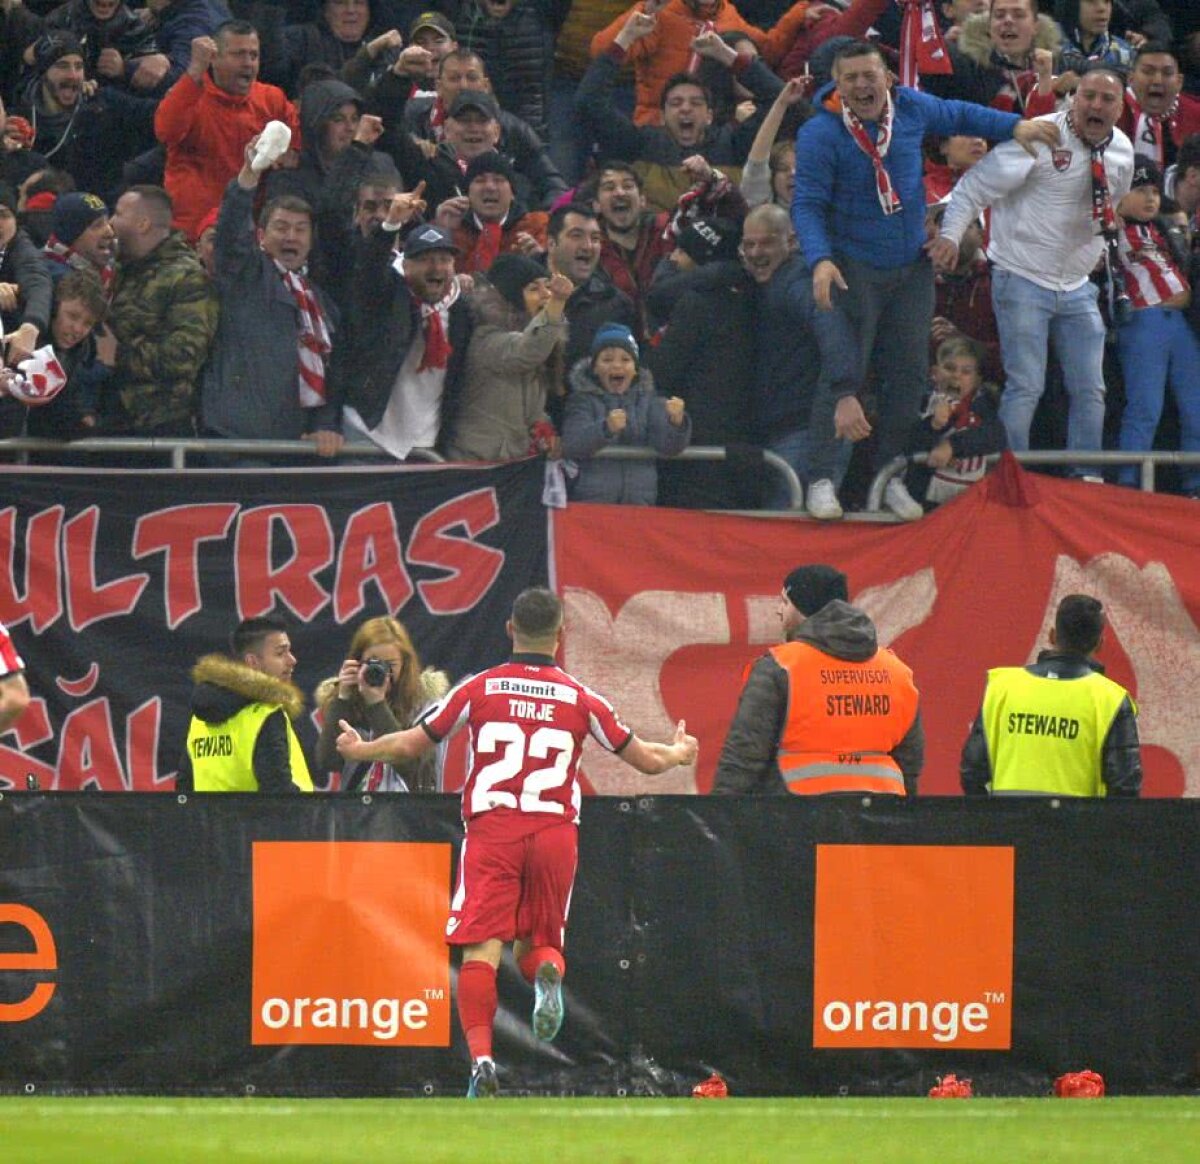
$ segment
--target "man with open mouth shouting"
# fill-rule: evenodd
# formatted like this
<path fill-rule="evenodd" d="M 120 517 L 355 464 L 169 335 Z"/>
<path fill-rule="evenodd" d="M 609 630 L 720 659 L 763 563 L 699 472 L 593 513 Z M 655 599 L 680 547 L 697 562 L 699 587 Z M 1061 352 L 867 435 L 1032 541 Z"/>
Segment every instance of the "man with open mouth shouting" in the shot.
<path fill-rule="evenodd" d="M 900 452 L 927 385 L 929 337 L 934 303 L 933 270 L 925 253 L 921 142 L 927 134 L 972 135 L 995 141 L 1015 140 L 1024 149 L 1059 143 L 1060 126 L 1052 120 L 1022 120 L 1018 115 L 963 102 L 944 101 L 907 87 L 894 86 L 877 45 L 858 40 L 838 49 L 832 63 L 833 82 L 817 93 L 818 112 L 798 131 L 792 219 L 805 260 L 813 271 L 813 294 L 819 309 L 844 311 L 856 330 L 863 371 L 874 374 L 874 389 L 880 401 L 874 467 L 879 469 Z M 834 433 L 810 433 L 810 439 L 864 439 L 873 429 L 852 392 L 837 401 Z M 842 515 L 830 481 L 815 481 L 809 492 L 809 512 L 820 520 Z M 884 503 L 901 518 L 915 521 L 923 512 L 897 479 L 889 484 Z"/>

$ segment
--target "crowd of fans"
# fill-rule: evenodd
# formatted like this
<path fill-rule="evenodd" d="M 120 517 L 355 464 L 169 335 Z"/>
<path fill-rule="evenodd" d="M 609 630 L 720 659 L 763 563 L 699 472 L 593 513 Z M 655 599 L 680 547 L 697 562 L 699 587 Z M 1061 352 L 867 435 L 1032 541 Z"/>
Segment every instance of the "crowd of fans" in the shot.
<path fill-rule="evenodd" d="M 886 493 L 888 507 L 909 520 L 966 488 L 1004 446 L 1061 447 L 1066 410 L 1055 363 L 1033 427 L 1015 439 L 999 401 L 1007 378 L 992 305 L 986 213 L 965 230 L 952 267 L 938 274 L 933 324 L 919 351 L 920 393 L 898 388 L 903 373 L 887 342 L 905 331 L 912 295 L 883 287 L 863 300 L 873 263 L 843 264 L 851 290 L 816 279 L 823 230 L 795 196 L 798 127 L 836 100 L 830 73 L 849 40 L 870 37 L 901 80 L 936 96 L 1030 119 L 1067 110 L 1094 61 L 1120 69 L 1126 85 L 1118 126 L 1137 155 L 1133 190 L 1120 201 L 1114 245 L 1093 277 L 1107 286 L 1104 446 L 1134 452 L 1167 446 L 1200 453 L 1200 307 L 1189 290 L 1200 273 L 1200 5 L 1178 0 L 1010 0 L 698 0 L 437 0 L 151 0 L 141 9 L 120 0 L 0 0 L 0 310 L 3 326 L 0 435 L 73 439 L 108 436 L 310 439 L 324 457 L 367 439 L 401 460 L 429 448 L 454 461 L 547 456 L 578 500 L 704 507 L 787 507 L 789 498 L 762 464 L 768 448 L 797 468 L 815 517 L 839 517 L 843 481 L 895 451 L 927 455 Z M 950 193 L 995 142 L 955 132 L 923 140 L 926 231 L 935 237 Z M 653 448 L 662 461 L 593 460 L 598 450 L 621 445 Z M 801 135 L 801 179 L 824 164 L 820 135 Z M 726 447 L 721 463 L 670 460 L 689 445 Z M 1184 470 L 1179 491 L 1200 496 L 1200 469 Z M 981 109 L 946 124 L 995 126 Z M 1111 480 L 1135 484 L 1133 464 Z"/>

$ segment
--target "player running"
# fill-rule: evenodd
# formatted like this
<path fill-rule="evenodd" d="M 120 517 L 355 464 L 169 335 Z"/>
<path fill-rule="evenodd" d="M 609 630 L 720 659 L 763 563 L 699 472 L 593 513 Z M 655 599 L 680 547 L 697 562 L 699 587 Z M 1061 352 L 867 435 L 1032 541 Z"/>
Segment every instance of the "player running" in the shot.
<path fill-rule="evenodd" d="M 639 771 L 651 775 L 695 762 L 699 746 L 680 720 L 672 744 L 643 741 L 625 725 L 607 700 L 563 671 L 555 662 L 563 620 L 562 604 L 551 591 L 534 587 L 516 597 L 506 628 L 514 644 L 511 660 L 460 682 L 415 727 L 366 741 L 344 720 L 336 745 L 343 756 L 359 761 L 416 757 L 468 723 L 470 735 L 469 770 L 461 797 L 465 834 L 460 851 L 456 887 L 446 928 L 446 943 L 463 947 L 457 998 L 458 1015 L 473 1062 L 468 1097 L 495 1097 L 499 1088 L 492 1047 L 497 997 L 496 973 L 505 944 L 511 942 L 517 967 L 534 988 L 533 1031 L 540 1040 L 551 1041 L 562 1025 L 565 929 L 577 863 L 577 827 L 581 798 L 577 771 L 587 735 Z"/>

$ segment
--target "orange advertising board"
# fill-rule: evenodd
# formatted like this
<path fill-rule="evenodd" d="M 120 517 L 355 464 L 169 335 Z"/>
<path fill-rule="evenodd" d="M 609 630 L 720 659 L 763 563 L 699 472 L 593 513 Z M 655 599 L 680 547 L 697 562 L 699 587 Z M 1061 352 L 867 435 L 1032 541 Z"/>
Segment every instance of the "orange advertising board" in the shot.
<path fill-rule="evenodd" d="M 253 920 L 252 1041 L 253 1045 L 312 1044 L 446 1047 L 450 1041 L 449 958 L 443 935 L 450 890 L 451 845 L 444 843 L 362 842 L 256 842 L 253 846 Z"/>
<path fill-rule="evenodd" d="M 1013 943 L 1014 849 L 1006 846 L 817 845 L 814 938 L 813 1046 L 819 1048 L 913 1048 L 1010 1049 L 1011 1042 Z"/>

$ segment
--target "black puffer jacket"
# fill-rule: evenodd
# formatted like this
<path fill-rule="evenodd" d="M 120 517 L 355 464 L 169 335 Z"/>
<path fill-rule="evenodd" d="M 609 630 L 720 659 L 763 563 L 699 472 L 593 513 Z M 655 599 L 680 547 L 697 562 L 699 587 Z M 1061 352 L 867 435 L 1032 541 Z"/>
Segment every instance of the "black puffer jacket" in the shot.
<path fill-rule="evenodd" d="M 524 119 L 543 140 L 548 136 L 548 90 L 553 68 L 555 39 L 570 8 L 570 0 L 517 0 L 508 14 L 499 21 L 488 15 L 478 0 L 462 0 L 453 16 L 460 48 L 472 50 L 483 60 L 495 97 L 503 109 Z"/>
<path fill-rule="evenodd" d="M 719 760 L 713 788 L 713 794 L 782 793 L 787 791 L 776 759 L 788 709 L 789 676 L 769 652 L 755 661 L 744 687 Z M 845 602 L 834 600 L 803 621 L 787 638 L 806 642 L 835 659 L 859 662 L 872 658 L 878 650 L 875 627 L 865 613 Z M 919 709 L 907 734 L 890 754 L 902 771 L 908 796 L 916 795 L 917 780 L 924 762 L 924 733 Z"/>

